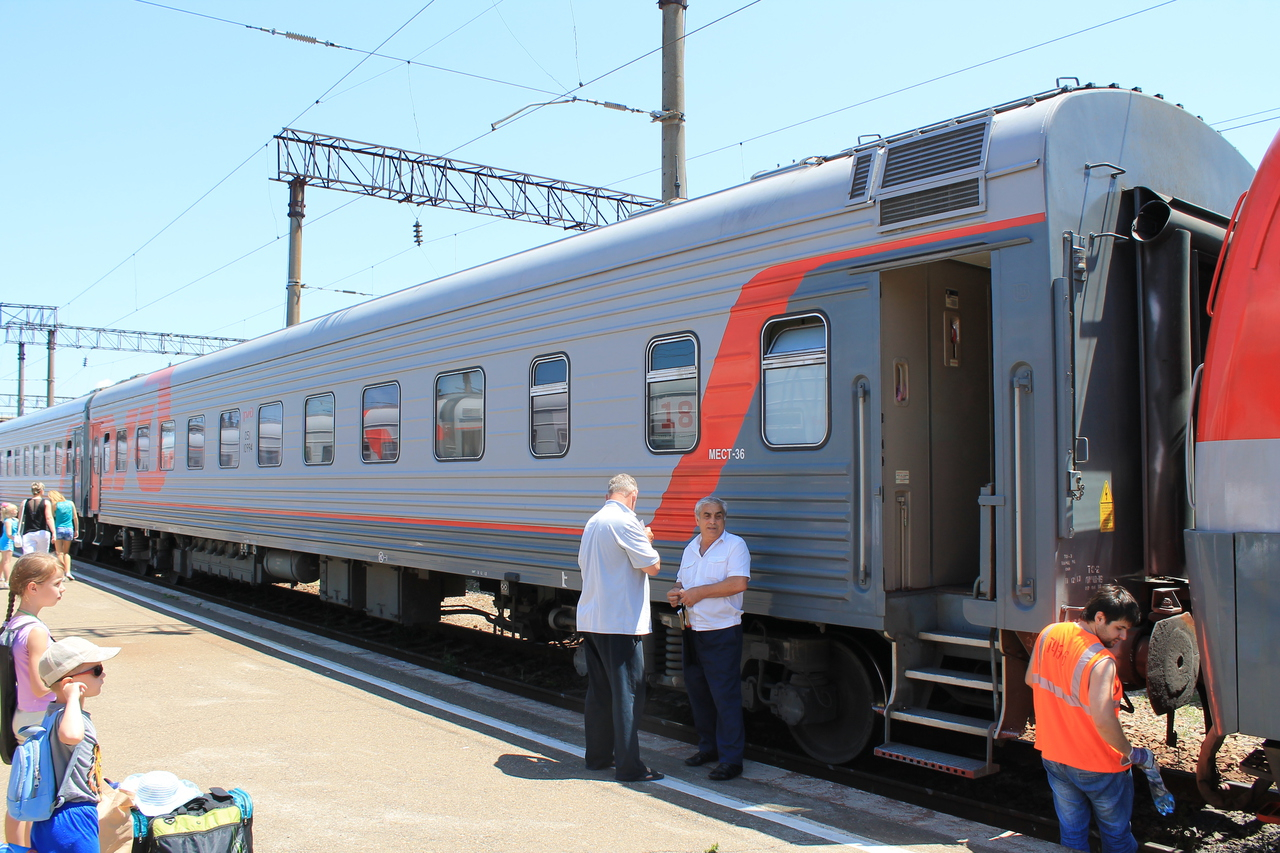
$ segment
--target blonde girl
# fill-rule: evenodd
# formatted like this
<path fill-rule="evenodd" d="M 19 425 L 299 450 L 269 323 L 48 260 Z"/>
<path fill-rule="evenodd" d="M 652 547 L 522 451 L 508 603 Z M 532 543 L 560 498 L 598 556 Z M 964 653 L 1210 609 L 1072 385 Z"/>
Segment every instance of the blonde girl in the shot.
<path fill-rule="evenodd" d="M 49 630 L 39 617 L 42 611 L 57 604 L 63 594 L 63 574 L 60 561 L 53 555 L 46 552 L 27 554 L 18 559 L 12 570 L 4 627 L 14 658 L 17 687 L 17 704 L 13 724 L 15 735 L 24 726 L 39 724 L 55 695 L 40 678 L 38 664 L 51 642 Z M 20 849 L 29 842 L 30 824 L 16 822 L 6 814 L 5 827 L 5 840 Z"/>
<path fill-rule="evenodd" d="M 0 508 L 0 590 L 9 589 L 9 577 L 13 559 L 13 551 L 18 539 L 17 528 L 17 507 L 9 503 L 1 503 Z"/>
<path fill-rule="evenodd" d="M 58 490 L 51 490 L 47 496 L 53 510 L 54 524 L 54 535 L 53 546 L 63 568 L 65 581 L 73 581 L 71 559 L 69 551 L 72 543 L 79 535 L 79 519 L 73 502 L 66 499 Z"/>

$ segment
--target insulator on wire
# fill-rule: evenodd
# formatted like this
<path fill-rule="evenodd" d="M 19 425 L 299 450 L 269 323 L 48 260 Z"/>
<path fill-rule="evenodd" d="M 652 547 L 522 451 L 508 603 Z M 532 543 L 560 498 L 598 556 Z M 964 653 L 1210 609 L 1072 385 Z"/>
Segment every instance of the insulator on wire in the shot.
<path fill-rule="evenodd" d="M 416 245 L 421 246 L 423 243 L 421 226 L 419 221 L 415 221 L 413 225 L 413 238 Z"/>

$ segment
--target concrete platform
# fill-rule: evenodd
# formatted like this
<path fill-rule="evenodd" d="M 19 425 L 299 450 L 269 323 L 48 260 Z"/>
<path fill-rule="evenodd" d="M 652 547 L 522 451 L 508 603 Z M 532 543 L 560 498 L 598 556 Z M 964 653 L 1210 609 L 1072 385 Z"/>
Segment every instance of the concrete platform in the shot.
<path fill-rule="evenodd" d="M 263 853 L 402 850 L 452 852 L 672 851 L 742 853 L 824 847 L 885 853 L 971 850 L 1025 853 L 1063 848 L 749 761 L 742 779 L 717 785 L 681 763 L 688 745 L 642 733 L 646 761 L 669 775 L 662 782 L 624 785 L 583 768 L 581 716 L 247 617 L 172 590 L 147 607 L 138 602 L 158 591 L 124 577 L 80 566 L 62 602 L 43 614 L 57 638 L 76 635 L 125 649 L 108 666 L 104 694 L 87 705 L 98 727 L 108 779 L 154 769 L 169 769 L 203 788 L 242 786 L 255 797 L 255 847 Z"/>

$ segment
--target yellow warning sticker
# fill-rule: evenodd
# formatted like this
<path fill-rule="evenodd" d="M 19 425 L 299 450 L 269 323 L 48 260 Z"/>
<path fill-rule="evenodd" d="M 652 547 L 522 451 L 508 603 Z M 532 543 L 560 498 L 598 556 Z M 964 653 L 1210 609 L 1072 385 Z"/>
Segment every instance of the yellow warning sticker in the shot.
<path fill-rule="evenodd" d="M 1113 496 L 1109 481 L 1104 481 L 1099 503 L 1100 517 L 1099 532 L 1114 532 L 1115 528 L 1114 503 Z"/>

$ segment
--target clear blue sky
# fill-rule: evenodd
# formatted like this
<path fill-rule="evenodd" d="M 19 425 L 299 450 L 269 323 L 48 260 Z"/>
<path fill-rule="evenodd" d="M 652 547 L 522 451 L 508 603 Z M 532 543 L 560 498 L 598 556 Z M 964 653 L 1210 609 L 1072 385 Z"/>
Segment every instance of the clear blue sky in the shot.
<path fill-rule="evenodd" d="M 653 0 L 385 0 L 377 3 L 169 0 L 166 8 L 132 0 L 0 0 L 0 28 L 5 80 L 3 155 L 7 191 L 0 212 L 0 302 L 58 305 L 65 324 L 248 338 L 283 326 L 286 276 L 287 186 L 276 181 L 275 133 L 288 126 L 657 197 L 660 130 L 646 118 L 582 104 L 547 107 L 491 133 L 489 124 L 527 104 L 567 92 L 653 111 L 661 106 L 658 53 L 608 73 L 660 46 L 661 14 Z M 1215 125 L 1255 166 L 1280 126 L 1280 93 L 1274 88 L 1280 3 L 1263 0 L 1080 0 L 1071 4 L 1017 0 L 872 2 L 832 0 L 690 0 L 687 21 L 688 190 L 694 197 L 738 183 L 759 170 L 850 147 L 861 133 L 892 133 L 1050 88 L 1059 75 L 1159 92 Z M 380 295 L 565 236 L 557 229 L 314 189 L 308 191 L 303 266 L 303 318 L 316 317 L 368 298 L 333 289 Z M 168 358 L 62 348 L 57 356 L 58 395 L 71 395 L 168 364 Z M 396 60 L 295 41 L 242 26 L 297 32 L 349 48 L 380 51 Z M 16 345 L 0 345 L 0 394 L 16 392 Z M 28 347 L 28 393 L 44 394 L 44 348 Z M 426 245 L 411 243 L 414 219 L 421 220 Z"/>

